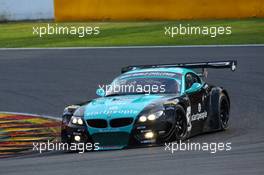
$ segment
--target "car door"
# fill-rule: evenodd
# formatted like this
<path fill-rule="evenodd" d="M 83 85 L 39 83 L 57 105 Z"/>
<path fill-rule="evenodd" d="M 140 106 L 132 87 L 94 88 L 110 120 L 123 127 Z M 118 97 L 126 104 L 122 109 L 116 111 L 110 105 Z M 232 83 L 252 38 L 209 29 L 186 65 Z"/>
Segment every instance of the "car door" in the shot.
<path fill-rule="evenodd" d="M 204 98 L 205 90 L 202 86 L 201 88 L 189 93 L 187 93 L 187 95 L 190 101 L 191 105 L 191 113 L 192 135 L 198 134 L 198 133 L 202 132 L 203 128 L 203 124 L 207 116 L 207 114 L 205 111 L 205 107 Z M 189 73 L 187 73 L 185 77 L 185 88 L 186 90 L 190 88 L 191 88 L 194 83 L 200 83 L 201 85 L 201 79 L 195 74 L 191 72 Z"/>

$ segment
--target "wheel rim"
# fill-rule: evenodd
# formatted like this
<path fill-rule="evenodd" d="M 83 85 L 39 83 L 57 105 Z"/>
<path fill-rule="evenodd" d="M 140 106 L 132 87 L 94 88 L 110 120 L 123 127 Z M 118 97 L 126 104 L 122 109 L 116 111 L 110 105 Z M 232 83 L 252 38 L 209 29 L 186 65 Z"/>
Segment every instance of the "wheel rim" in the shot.
<path fill-rule="evenodd" d="M 182 112 L 178 112 L 177 115 L 177 119 L 175 127 L 176 127 L 176 134 L 177 138 L 181 138 L 185 136 L 187 130 L 187 126 L 186 119 L 184 118 L 185 116 L 180 113 Z"/>
<path fill-rule="evenodd" d="M 220 117 L 221 121 L 223 125 L 223 127 L 227 127 L 227 125 L 229 117 L 229 111 L 227 102 L 224 100 L 223 100 L 221 104 Z"/>

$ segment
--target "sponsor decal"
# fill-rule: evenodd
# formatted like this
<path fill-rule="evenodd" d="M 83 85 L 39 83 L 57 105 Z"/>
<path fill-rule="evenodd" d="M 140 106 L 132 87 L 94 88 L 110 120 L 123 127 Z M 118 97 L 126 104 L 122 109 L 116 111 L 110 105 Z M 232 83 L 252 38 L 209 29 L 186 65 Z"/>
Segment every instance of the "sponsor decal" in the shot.
<path fill-rule="evenodd" d="M 155 71 L 151 71 L 149 72 L 145 72 L 133 73 L 125 75 L 122 76 L 121 79 L 129 77 L 144 76 L 163 76 L 175 78 L 179 78 L 179 79 L 181 78 L 181 74 L 169 72 L 165 72 L 161 71 L 163 72 Z"/>
<path fill-rule="evenodd" d="M 139 111 L 137 110 L 103 110 L 105 111 L 100 111 L 86 112 L 86 115 L 90 116 L 99 115 L 105 115 L 120 114 L 134 115 L 138 114 Z"/>
<path fill-rule="evenodd" d="M 201 104 L 199 102 L 198 107 L 198 111 L 200 114 L 201 110 Z"/>
<path fill-rule="evenodd" d="M 206 111 L 204 112 L 195 114 L 191 116 L 191 121 L 202 120 L 206 118 L 207 118 L 207 112 Z"/>
<path fill-rule="evenodd" d="M 192 127 L 191 120 L 191 106 L 188 106 L 186 111 L 187 125 L 188 123 L 187 131 L 190 132 Z"/>
<path fill-rule="evenodd" d="M 202 120 L 206 118 L 207 118 L 207 112 L 206 111 L 201 113 L 202 108 L 201 103 L 198 103 L 197 109 L 198 111 L 198 113 L 191 116 L 191 121 Z"/>

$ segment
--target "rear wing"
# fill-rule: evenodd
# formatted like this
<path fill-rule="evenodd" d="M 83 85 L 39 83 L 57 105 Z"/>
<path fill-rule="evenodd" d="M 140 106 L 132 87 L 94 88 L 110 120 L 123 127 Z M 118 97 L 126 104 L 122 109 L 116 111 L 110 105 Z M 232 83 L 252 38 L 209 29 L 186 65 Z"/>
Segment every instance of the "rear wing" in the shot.
<path fill-rule="evenodd" d="M 121 69 L 121 73 L 124 73 L 133 70 L 141 69 L 154 68 L 177 68 L 177 67 L 193 69 L 202 69 L 202 74 L 205 76 L 207 76 L 207 68 L 220 69 L 222 69 L 227 68 L 232 70 L 230 71 L 235 71 L 237 66 L 237 61 L 235 60 L 230 60 L 226 61 L 221 61 L 203 62 L 184 63 L 167 64 L 163 64 L 147 65 L 136 65 L 124 67 Z"/>

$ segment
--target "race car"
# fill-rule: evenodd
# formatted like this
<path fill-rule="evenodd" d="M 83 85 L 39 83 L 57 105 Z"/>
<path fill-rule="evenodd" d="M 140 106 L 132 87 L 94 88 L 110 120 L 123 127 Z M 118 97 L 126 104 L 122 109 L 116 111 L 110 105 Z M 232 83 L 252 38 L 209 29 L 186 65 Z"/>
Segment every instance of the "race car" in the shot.
<path fill-rule="evenodd" d="M 227 90 L 222 87 L 207 84 L 204 80 L 207 76 L 207 71 L 209 68 L 218 69 L 228 68 L 235 72 L 237 65 L 237 60 L 226 61 L 186 63 L 129 66 L 122 68 L 122 74 L 113 80 L 112 84 L 105 86 L 100 86 L 95 93 L 101 97 L 81 103 L 72 105 L 65 108 L 62 118 L 61 137 L 62 142 L 67 143 L 98 143 L 100 149 L 120 149 L 138 145 L 148 145 L 159 144 L 167 142 L 184 140 L 192 136 L 203 133 L 208 132 L 224 130 L 228 128 L 228 124 L 230 111 L 230 98 Z"/>

